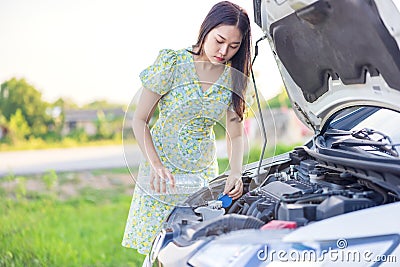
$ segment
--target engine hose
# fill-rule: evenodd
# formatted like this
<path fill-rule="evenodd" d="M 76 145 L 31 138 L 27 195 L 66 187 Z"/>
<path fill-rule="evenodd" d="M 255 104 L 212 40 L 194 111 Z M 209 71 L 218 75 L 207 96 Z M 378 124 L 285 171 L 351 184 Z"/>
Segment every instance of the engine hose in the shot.
<path fill-rule="evenodd" d="M 259 198 L 259 196 L 254 196 L 250 194 L 250 192 L 248 193 L 237 200 L 231 207 L 228 211 L 227 213 L 229 214 L 232 213 L 247 214 L 243 211 L 242 207 L 243 209 L 244 204 L 249 203 L 251 204 Z M 247 208 L 246 211 L 247 213 Z"/>
<path fill-rule="evenodd" d="M 256 217 L 257 213 L 259 213 L 259 211 L 257 205 L 256 206 L 253 211 L 251 215 L 251 216 Z"/>
<path fill-rule="evenodd" d="M 247 212 L 250 206 L 248 203 L 244 203 L 242 212 L 240 213 L 244 215 L 247 213 Z"/>
<path fill-rule="evenodd" d="M 264 197 L 261 198 L 251 204 L 246 214 L 246 215 L 250 215 L 248 216 L 252 215 L 253 212 L 256 208 L 258 203 L 265 201 L 267 199 Z"/>
<path fill-rule="evenodd" d="M 239 199 L 235 202 L 232 205 L 229 209 L 227 213 L 229 214 L 233 213 L 237 213 L 241 214 L 242 212 L 243 207 L 244 203 L 245 203 L 243 199 L 241 199 L 243 198 Z"/>

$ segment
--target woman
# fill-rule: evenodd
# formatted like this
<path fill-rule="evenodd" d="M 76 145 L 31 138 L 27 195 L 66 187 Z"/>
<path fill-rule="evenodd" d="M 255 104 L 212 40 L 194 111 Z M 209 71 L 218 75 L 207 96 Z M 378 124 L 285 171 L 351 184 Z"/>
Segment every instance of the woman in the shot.
<path fill-rule="evenodd" d="M 218 167 L 215 155 L 215 140 L 212 128 L 219 119 L 226 115 L 227 144 L 231 170 L 223 192 L 236 200 L 242 195 L 243 185 L 241 178 L 243 150 L 243 115 L 245 108 L 243 97 L 246 88 L 250 65 L 250 22 L 246 11 L 235 4 L 225 1 L 217 4 L 212 8 L 201 25 L 197 43 L 190 48 L 176 51 L 167 49 L 161 50 L 155 62 L 140 74 L 143 87 L 139 101 L 140 108 L 136 109 L 133 121 L 133 128 L 136 139 L 146 159 L 146 163 L 140 166 L 138 181 L 143 177 L 150 176 L 150 187 L 156 192 L 165 192 L 167 182 L 174 186 L 176 176 L 182 174 L 196 175 L 208 180 L 218 175 Z M 162 222 L 175 202 L 167 196 L 150 198 L 145 198 L 141 186 L 136 186 L 128 218 L 123 241 L 124 246 L 135 248 L 142 254 L 148 254 L 153 239 L 160 229 Z M 159 109 L 159 118 L 151 130 L 147 127 L 157 105 Z"/>

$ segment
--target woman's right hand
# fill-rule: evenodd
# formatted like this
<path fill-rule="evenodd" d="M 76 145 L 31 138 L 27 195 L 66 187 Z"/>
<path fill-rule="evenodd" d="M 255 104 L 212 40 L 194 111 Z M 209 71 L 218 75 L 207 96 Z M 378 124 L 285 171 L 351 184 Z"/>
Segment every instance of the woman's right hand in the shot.
<path fill-rule="evenodd" d="M 161 164 L 161 165 L 156 166 L 152 166 L 150 173 L 150 184 L 151 190 L 152 190 L 158 193 L 163 192 L 161 193 L 166 193 L 166 183 L 169 179 L 170 185 L 174 190 L 175 186 L 175 178 L 167 168 Z"/>

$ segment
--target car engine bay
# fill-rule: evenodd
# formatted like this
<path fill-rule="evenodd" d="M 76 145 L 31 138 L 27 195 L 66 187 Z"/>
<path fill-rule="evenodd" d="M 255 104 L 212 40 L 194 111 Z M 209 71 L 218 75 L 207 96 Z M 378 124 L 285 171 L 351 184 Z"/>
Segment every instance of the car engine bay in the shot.
<path fill-rule="evenodd" d="M 263 172 L 256 174 L 256 165 L 252 163 L 243 175 L 244 188 L 244 194 L 227 208 L 222 208 L 216 200 L 217 196 L 223 189 L 225 176 L 220 176 L 210 183 L 209 187 L 201 190 L 189 197 L 183 205 L 175 208 L 171 213 L 166 224 L 167 231 L 174 237 L 174 241 L 182 245 L 187 245 L 197 240 L 211 236 L 216 236 L 234 231 L 246 229 L 258 229 L 273 221 L 286 222 L 286 226 L 279 228 L 295 228 L 343 214 L 359 210 L 394 202 L 398 200 L 398 195 L 364 178 L 366 173 L 356 169 L 340 170 L 343 166 L 329 166 L 309 155 L 307 147 L 297 147 L 291 152 L 278 156 L 268 163 L 263 162 Z"/>

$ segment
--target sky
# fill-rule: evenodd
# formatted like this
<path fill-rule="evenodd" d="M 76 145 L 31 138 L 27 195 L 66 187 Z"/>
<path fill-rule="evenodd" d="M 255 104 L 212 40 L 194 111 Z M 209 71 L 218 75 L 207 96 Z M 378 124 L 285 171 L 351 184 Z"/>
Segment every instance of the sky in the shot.
<path fill-rule="evenodd" d="M 200 25 L 208 12 L 218 0 L 171 0 L 167 1 L 97 0 L 0 0 L 0 84 L 13 77 L 24 78 L 41 92 L 44 100 L 52 102 L 61 97 L 71 99 L 80 105 L 102 99 L 112 102 L 128 104 L 134 96 L 141 84 L 137 74 L 155 60 L 159 50 L 164 48 L 179 49 L 187 47 L 195 43 Z M 272 97 L 279 92 L 282 82 L 267 41 L 260 44 L 259 55 L 253 67 L 258 77 L 257 85 L 264 97 Z M 252 0 L 232 0 L 246 9 L 252 22 L 253 44 L 264 34 L 253 21 Z"/>

